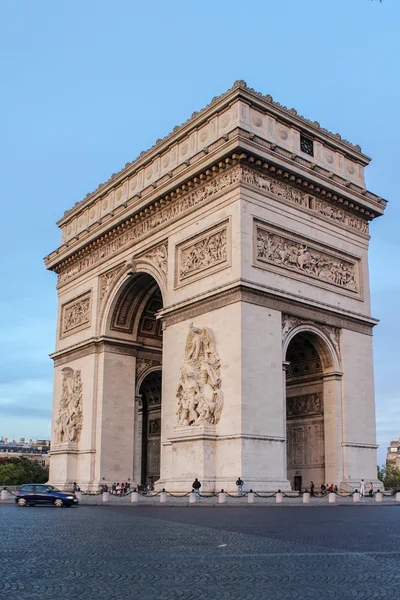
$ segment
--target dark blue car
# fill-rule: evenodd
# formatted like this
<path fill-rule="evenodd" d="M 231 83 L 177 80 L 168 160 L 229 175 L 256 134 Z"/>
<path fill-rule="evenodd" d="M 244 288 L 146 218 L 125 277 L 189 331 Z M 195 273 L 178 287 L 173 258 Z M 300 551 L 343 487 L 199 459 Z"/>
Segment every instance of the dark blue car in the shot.
<path fill-rule="evenodd" d="M 16 494 L 16 503 L 22 507 L 27 505 L 32 506 L 36 504 L 53 504 L 57 507 L 77 505 L 78 504 L 78 500 L 73 492 L 62 492 L 49 485 L 43 484 L 25 484 L 20 486 Z"/>

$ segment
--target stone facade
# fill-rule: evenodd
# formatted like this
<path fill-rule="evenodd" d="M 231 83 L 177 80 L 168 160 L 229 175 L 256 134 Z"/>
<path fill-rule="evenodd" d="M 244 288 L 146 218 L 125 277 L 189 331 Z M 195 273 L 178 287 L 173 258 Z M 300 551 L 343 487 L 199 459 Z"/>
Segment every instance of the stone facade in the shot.
<path fill-rule="evenodd" d="M 309 480 L 351 486 L 376 477 L 376 451 L 371 330 L 377 322 L 370 315 L 368 267 L 369 221 L 383 214 L 386 202 L 365 189 L 364 168 L 370 162 L 360 149 L 239 82 L 182 125 L 72 208 L 58 223 L 62 233 L 60 247 L 45 258 L 46 266 L 58 274 L 59 323 L 54 361 L 55 369 L 51 482 L 64 487 L 77 480 L 83 489 L 97 489 L 100 483 L 127 480 L 139 486 L 148 481 L 172 491 L 188 491 L 195 476 L 202 480 L 204 490 L 233 489 L 239 474 L 251 488 L 261 490 L 309 486 Z"/>

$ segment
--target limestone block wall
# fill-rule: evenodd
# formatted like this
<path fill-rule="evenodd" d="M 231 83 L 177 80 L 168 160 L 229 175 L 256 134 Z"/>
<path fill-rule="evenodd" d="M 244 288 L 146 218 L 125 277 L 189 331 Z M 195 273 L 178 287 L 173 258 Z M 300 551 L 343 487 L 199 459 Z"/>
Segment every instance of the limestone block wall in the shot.
<path fill-rule="evenodd" d="M 358 487 L 361 478 L 371 481 L 376 480 L 377 471 L 376 450 L 376 435 L 372 343 L 372 336 L 367 335 L 343 329 L 341 342 L 342 350 L 343 372 L 343 439 L 344 479 L 352 481 Z"/>
<path fill-rule="evenodd" d="M 103 479 L 107 482 L 133 480 L 135 400 L 135 375 L 136 357 L 107 351 L 100 353 L 99 357 L 97 405 L 96 420 L 96 469 L 95 477 L 100 483 Z"/>

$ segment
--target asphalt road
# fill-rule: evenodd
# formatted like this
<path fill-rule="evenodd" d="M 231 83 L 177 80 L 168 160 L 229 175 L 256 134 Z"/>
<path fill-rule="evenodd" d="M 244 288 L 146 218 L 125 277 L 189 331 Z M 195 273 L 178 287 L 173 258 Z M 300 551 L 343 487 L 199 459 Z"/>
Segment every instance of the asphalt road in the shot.
<path fill-rule="evenodd" d="M 207 507 L 83 506 L 75 508 L 35 507 L 20 508 L 14 505 L 1 505 L 0 510 L 0 599 L 11 600 L 126 599 L 164 600 L 181 599 L 189 600 L 312 599 L 316 598 L 398 600 L 400 596 L 400 506 L 274 507 Z"/>

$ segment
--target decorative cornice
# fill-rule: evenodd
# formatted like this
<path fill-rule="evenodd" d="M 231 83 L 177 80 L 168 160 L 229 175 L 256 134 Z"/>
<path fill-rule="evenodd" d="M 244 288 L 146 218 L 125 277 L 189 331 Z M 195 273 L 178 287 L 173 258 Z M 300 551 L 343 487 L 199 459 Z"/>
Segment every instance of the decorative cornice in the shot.
<path fill-rule="evenodd" d="M 375 212 L 364 205 L 366 198 L 361 192 L 341 195 L 334 192 L 325 186 L 290 170 L 286 170 L 274 164 L 273 160 L 262 160 L 251 154 L 242 152 L 239 146 L 236 151 L 231 153 L 222 160 L 210 165 L 203 171 L 161 197 L 155 199 L 145 207 L 138 208 L 137 212 L 121 221 L 95 239 L 76 249 L 65 247 L 46 258 L 47 267 L 60 274 L 59 285 L 74 278 L 96 264 L 100 264 L 106 256 L 108 257 L 128 248 L 149 234 L 162 229 L 166 223 L 171 223 L 184 214 L 188 213 L 218 194 L 226 191 L 229 186 L 248 182 L 241 172 L 235 171 L 235 165 L 245 165 L 271 177 L 276 180 L 282 180 L 294 189 L 299 188 L 314 196 L 338 205 L 341 209 L 354 215 L 353 219 L 343 223 L 332 215 L 324 214 L 322 208 L 310 206 L 310 211 L 327 220 L 334 220 L 337 225 L 353 228 L 359 233 L 365 233 L 361 227 L 353 227 L 351 223 L 363 219 L 367 221 L 382 213 L 386 204 L 379 206 L 380 198 L 376 197 L 367 199 L 377 207 Z M 232 179 L 218 188 L 218 181 L 232 177 Z M 89 255 L 97 257 L 94 261 Z M 70 252 L 69 256 L 65 254 L 66 250 Z M 263 188 L 262 184 L 256 187 Z"/>
<path fill-rule="evenodd" d="M 157 140 L 155 144 L 147 150 L 141 152 L 137 158 L 130 162 L 126 163 L 125 167 L 117 173 L 112 174 L 109 180 L 101 184 L 92 192 L 87 194 L 83 200 L 76 203 L 72 209 L 66 211 L 63 218 L 59 221 L 59 225 L 78 207 L 83 205 L 87 206 L 91 200 L 104 194 L 112 187 L 117 185 L 147 163 L 153 154 L 165 151 L 167 147 L 177 142 L 187 131 L 190 126 L 198 126 L 208 118 L 211 109 L 222 109 L 227 104 L 231 103 L 235 97 L 261 105 L 265 110 L 270 111 L 284 121 L 288 121 L 292 124 L 296 124 L 301 128 L 307 127 L 314 135 L 320 136 L 327 142 L 334 146 L 341 146 L 344 153 L 349 152 L 365 165 L 371 159 L 362 153 L 360 145 L 354 145 L 340 136 L 320 126 L 319 122 L 310 120 L 298 114 L 296 110 L 285 106 L 273 100 L 271 95 L 264 95 L 247 86 L 246 82 L 242 80 L 236 80 L 232 87 L 222 94 L 213 98 L 209 104 L 199 111 L 193 112 L 190 118 L 180 125 L 175 127 L 172 132 L 163 138 Z"/>
<path fill-rule="evenodd" d="M 54 366 L 56 367 L 84 357 L 93 354 L 98 354 L 105 352 L 127 355 L 132 356 L 136 356 L 138 352 L 138 344 L 122 341 L 107 339 L 103 337 L 93 337 L 88 340 L 68 347 L 62 350 L 55 352 L 50 355 L 54 362 Z"/>
<path fill-rule="evenodd" d="M 166 327 L 170 326 L 183 321 L 195 318 L 203 314 L 237 302 L 245 302 L 279 311 L 315 323 L 323 323 L 328 326 L 355 331 L 368 335 L 372 335 L 372 329 L 378 322 L 362 315 L 357 316 L 338 314 L 327 305 L 323 307 L 312 303 L 306 298 L 302 301 L 298 299 L 277 296 L 273 291 L 269 292 L 238 284 L 226 290 L 219 292 L 214 291 L 213 295 L 204 298 L 194 299 L 183 306 L 172 307 L 161 312 L 161 317 Z"/>

